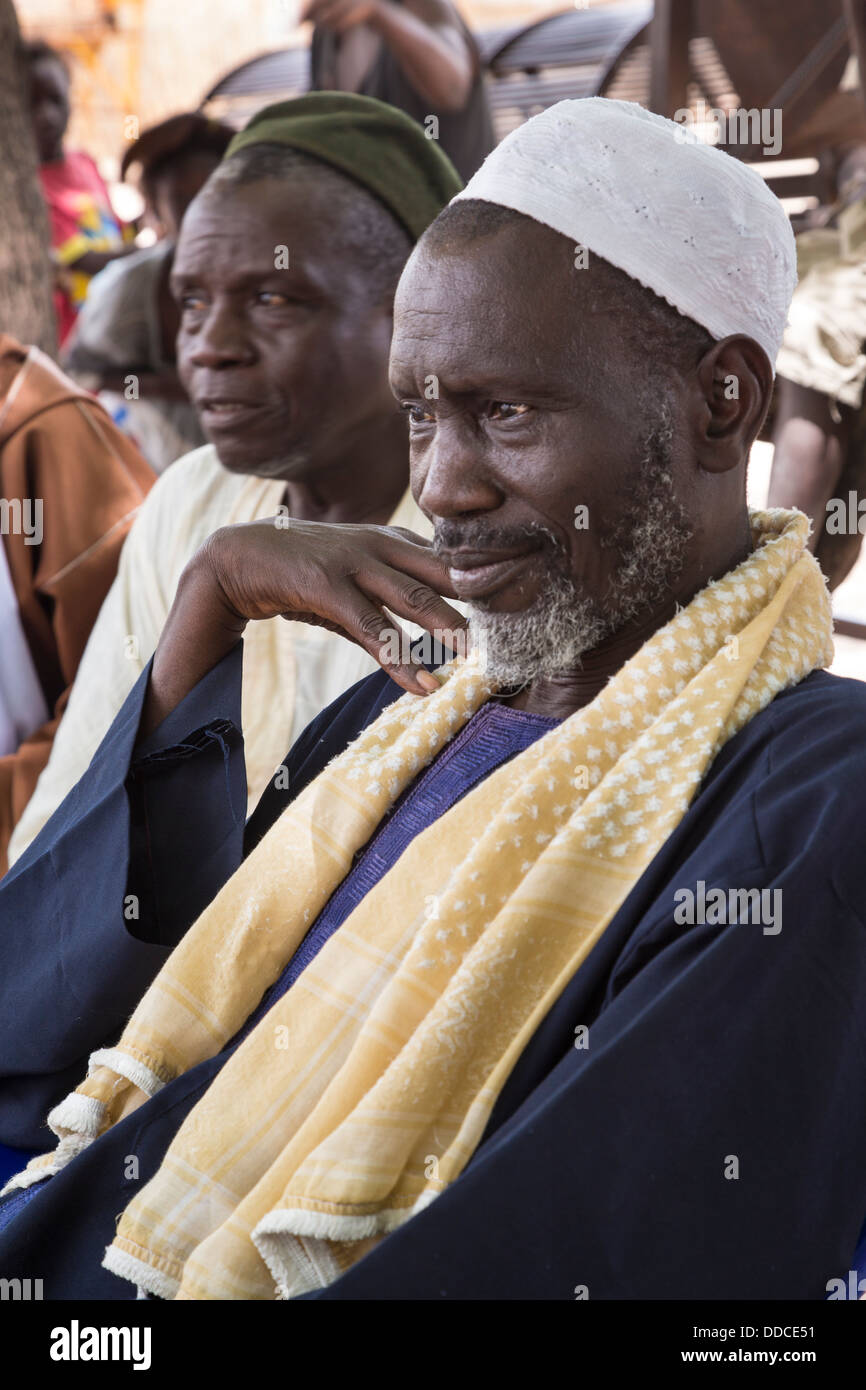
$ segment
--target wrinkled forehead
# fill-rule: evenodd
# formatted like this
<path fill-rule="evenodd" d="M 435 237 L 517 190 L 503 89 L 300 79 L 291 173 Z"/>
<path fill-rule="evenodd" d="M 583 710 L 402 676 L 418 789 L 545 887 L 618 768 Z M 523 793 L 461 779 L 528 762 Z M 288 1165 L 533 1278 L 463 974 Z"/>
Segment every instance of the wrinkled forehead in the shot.
<path fill-rule="evenodd" d="M 179 274 L 191 268 L 208 268 L 215 274 L 241 266 L 273 269 L 278 262 L 291 271 L 312 271 L 320 264 L 333 274 L 339 269 L 342 228 L 312 179 L 302 183 L 269 177 L 247 183 L 216 183 L 209 179 L 187 208 L 181 227 L 174 263 L 175 272 Z M 279 248 L 285 248 L 281 261 L 278 256 Z"/>
<path fill-rule="evenodd" d="M 423 242 L 410 256 L 396 294 L 391 362 L 393 375 L 412 372 L 453 374 L 467 380 L 483 367 L 486 378 L 507 373 L 509 381 L 517 377 L 565 380 L 573 377 L 575 351 L 589 353 L 608 331 L 594 305 L 587 282 L 575 263 L 574 249 L 565 237 L 533 224 L 505 228 L 493 236 L 464 241 L 430 252 Z"/>

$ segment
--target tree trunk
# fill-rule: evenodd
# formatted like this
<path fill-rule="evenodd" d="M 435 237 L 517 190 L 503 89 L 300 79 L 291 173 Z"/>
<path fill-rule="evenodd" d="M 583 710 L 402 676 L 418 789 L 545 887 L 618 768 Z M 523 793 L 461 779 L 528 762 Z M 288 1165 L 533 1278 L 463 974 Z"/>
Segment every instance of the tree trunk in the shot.
<path fill-rule="evenodd" d="M 53 275 L 50 254 L 50 228 L 39 181 L 37 152 L 30 123 L 24 71 L 20 53 L 20 33 L 12 0 L 0 0 L 0 213 L 0 332 L 8 332 L 25 344 L 35 344 L 52 353 L 56 352 L 56 330 L 52 295 Z"/>

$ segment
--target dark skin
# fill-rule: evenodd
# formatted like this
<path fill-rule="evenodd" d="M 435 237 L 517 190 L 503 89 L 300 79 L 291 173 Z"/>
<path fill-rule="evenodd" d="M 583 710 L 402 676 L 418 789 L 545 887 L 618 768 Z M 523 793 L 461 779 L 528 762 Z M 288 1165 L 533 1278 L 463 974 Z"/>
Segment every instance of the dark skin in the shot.
<path fill-rule="evenodd" d="M 768 500 L 769 507 L 795 507 L 805 512 L 814 522 L 808 546 L 814 554 L 825 528 L 827 503 L 835 494 L 846 461 L 857 412 L 848 405 L 835 406 L 828 395 L 780 376 L 777 381 L 777 405 L 773 435 L 774 453 Z M 866 146 L 855 145 L 839 151 L 836 176 L 837 200 L 832 206 L 819 209 L 809 225 L 824 226 L 831 224 L 840 211 L 866 196 Z M 849 572 L 859 547 L 840 548 L 822 556 L 830 589 L 835 588 Z"/>
<path fill-rule="evenodd" d="M 31 118 L 40 161 L 43 165 L 58 162 L 64 158 L 63 142 L 70 115 L 69 77 L 60 60 L 46 57 L 32 63 L 29 76 Z M 93 276 L 115 259 L 132 253 L 136 247 L 131 246 L 109 251 L 88 251 L 67 266 Z"/>
<path fill-rule="evenodd" d="M 406 426 L 387 386 L 387 364 L 392 321 L 391 300 L 371 295 L 364 270 L 344 248 L 331 225 L 327 195 L 311 173 L 286 182 L 269 178 L 252 184 L 206 191 L 192 203 L 183 222 L 170 281 L 181 315 L 176 352 L 180 377 L 224 466 L 230 471 L 285 480 L 290 515 L 301 520 L 385 522 L 407 487 Z M 288 247 L 289 268 L 275 268 L 280 246 Z"/>
<path fill-rule="evenodd" d="M 220 156 L 210 151 L 194 150 L 182 157 L 173 158 L 163 164 L 147 182 L 149 209 L 160 235 L 176 242 L 178 237 L 182 220 L 189 206 L 220 162 Z"/>
<path fill-rule="evenodd" d="M 844 465 L 856 412 L 849 407 L 841 406 L 834 419 L 830 399 L 822 393 L 780 377 L 777 382 L 778 403 L 774 427 L 774 453 L 768 500 L 769 507 L 797 507 L 813 519 L 813 528 L 808 547 L 814 552 L 820 540 L 825 522 L 827 501 L 834 496 Z M 829 574 L 831 589 L 845 576 Z"/>
<path fill-rule="evenodd" d="M 573 249 L 567 239 L 536 225 L 521 223 L 439 258 L 416 251 L 398 287 L 391 361 L 392 388 L 410 417 L 412 485 L 418 503 L 432 518 L 513 527 L 536 523 L 551 529 L 565 547 L 569 571 L 579 590 L 603 602 L 617 560 L 600 538 L 625 510 L 645 431 L 623 326 L 614 312 L 591 313 L 573 267 Z M 276 531 L 267 522 L 219 531 L 193 559 L 185 574 L 154 661 L 146 720 L 151 729 L 235 643 L 248 620 L 278 612 L 338 628 L 379 658 L 383 605 L 431 630 L 447 625 L 437 595 L 480 598 L 500 612 L 523 610 L 536 595 L 546 573 L 532 549 L 517 554 L 487 549 L 437 558 L 425 543 L 366 528 L 342 535 L 327 528 Z M 588 703 L 641 645 L 705 584 L 739 564 L 751 550 L 745 491 L 745 462 L 769 403 L 773 375 L 765 354 L 751 339 L 736 335 L 714 345 L 695 366 L 673 373 L 673 481 L 694 531 L 678 581 L 658 604 L 585 655 L 579 669 L 533 682 L 511 699 L 516 707 L 562 719 Z M 434 685 L 426 673 L 389 667 L 389 674 L 406 689 L 420 694 Z M 596 520 L 586 531 L 573 528 L 574 508 L 582 503 Z M 438 378 L 439 399 L 427 400 L 424 384 L 432 373 Z M 738 377 L 738 398 L 727 399 L 725 378 Z"/>
<path fill-rule="evenodd" d="M 70 116 L 69 78 L 65 69 L 59 61 L 46 57 L 32 63 L 29 76 L 29 88 L 31 119 L 40 162 L 44 164 L 59 162 L 63 157 L 63 143 Z"/>
<path fill-rule="evenodd" d="M 470 96 L 476 61 L 450 4 L 445 0 L 405 0 L 401 5 L 385 0 L 306 0 L 298 17 L 339 34 L 344 45 L 352 42 L 352 32 L 364 27 L 388 46 L 417 91 L 429 100 L 433 108 L 443 111 L 460 111 Z M 366 73 L 360 70 L 350 89 L 357 90 Z"/>
<path fill-rule="evenodd" d="M 579 592 L 602 602 L 618 563 L 616 552 L 601 545 L 603 535 L 622 515 L 641 456 L 645 427 L 627 356 L 627 328 L 613 311 L 580 313 L 582 271 L 573 269 L 573 249 L 566 239 L 547 229 L 520 224 L 485 242 L 485 253 L 435 259 L 414 258 L 400 287 L 391 363 L 392 385 L 409 412 L 413 493 L 425 513 L 453 521 L 482 519 L 505 528 L 539 524 L 554 532 L 566 550 L 570 575 Z M 683 570 L 666 600 L 585 655 L 580 669 L 552 680 L 537 680 L 511 700 L 516 707 L 561 718 L 590 702 L 618 669 L 702 586 L 743 560 L 751 545 L 745 498 L 745 459 L 767 407 L 772 378 L 764 353 L 746 337 L 733 337 L 716 344 L 694 371 L 674 373 L 674 488 L 695 530 Z M 526 608 L 542 589 L 546 572 L 531 552 L 514 560 L 494 551 L 451 557 L 466 574 L 449 573 L 459 598 L 481 597 L 494 612 Z M 423 399 L 423 376 L 432 373 L 439 379 L 439 400 Z M 484 565 L 506 565 L 489 586 L 471 570 Z M 729 373 L 739 380 L 739 400 L 725 400 L 724 383 Z M 589 530 L 574 528 L 574 508 L 588 506 Z M 514 287 L 506 297 L 499 290 L 504 282 Z"/>
<path fill-rule="evenodd" d="M 370 563 L 380 582 L 385 569 L 392 584 L 407 586 L 399 561 L 420 564 L 426 581 L 438 582 L 442 571 L 425 542 L 382 527 L 404 492 L 408 478 L 406 423 L 388 385 L 387 370 L 393 308 L 391 301 L 370 294 L 365 275 L 332 232 L 328 198 L 311 173 L 287 183 L 273 179 L 206 192 L 191 205 L 183 222 L 172 273 L 172 288 L 182 314 L 177 350 L 181 378 L 225 467 L 232 471 L 284 479 L 291 525 L 279 530 L 269 521 L 244 527 L 243 581 L 233 603 L 209 583 L 210 564 L 187 567 L 166 629 L 157 678 L 152 683 L 143 727 L 153 728 L 238 638 L 249 618 L 308 612 L 312 621 L 345 630 L 327 600 L 320 611 L 317 590 L 343 587 L 340 611 L 369 630 L 370 611 L 358 612 L 354 572 L 369 553 L 355 539 L 342 563 L 334 540 L 362 532 L 381 547 Z M 297 574 L 290 593 L 284 589 L 275 608 L 268 583 L 290 535 Z M 202 552 L 221 557 L 226 533 L 233 544 L 234 527 L 212 536 Z M 434 593 L 439 628 L 463 623 Z M 277 246 L 289 246 L 289 269 L 275 269 Z M 330 554 L 321 545 L 328 536 L 334 541 Z M 198 634 L 191 650 L 187 645 L 190 630 Z M 217 399 L 226 402 L 226 410 L 212 408 Z"/>

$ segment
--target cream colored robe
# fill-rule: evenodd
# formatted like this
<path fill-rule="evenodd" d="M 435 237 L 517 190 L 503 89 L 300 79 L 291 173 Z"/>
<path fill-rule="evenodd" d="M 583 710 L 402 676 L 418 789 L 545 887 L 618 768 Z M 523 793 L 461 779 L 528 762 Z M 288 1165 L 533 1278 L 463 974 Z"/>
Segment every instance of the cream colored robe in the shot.
<path fill-rule="evenodd" d="M 218 527 L 276 515 L 283 496 L 285 483 L 229 473 L 220 465 L 213 445 L 207 445 L 177 460 L 159 479 L 141 509 L 124 546 L 117 575 L 90 636 L 49 761 L 13 835 L 9 851 L 10 865 L 23 853 L 84 771 L 140 673 L 154 652 L 183 568 L 201 543 Z M 249 809 L 253 808 L 283 757 L 309 721 L 355 681 L 379 668 L 363 650 L 339 635 L 301 623 L 275 620 L 248 625 L 244 640 L 242 713 L 245 741 Z M 407 490 L 390 522 L 429 537 L 432 529 Z"/>

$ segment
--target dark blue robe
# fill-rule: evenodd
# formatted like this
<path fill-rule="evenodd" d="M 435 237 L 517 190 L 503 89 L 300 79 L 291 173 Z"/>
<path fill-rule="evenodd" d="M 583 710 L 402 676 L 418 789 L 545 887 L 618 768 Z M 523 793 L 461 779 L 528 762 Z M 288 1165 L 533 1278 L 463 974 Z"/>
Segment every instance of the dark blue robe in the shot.
<path fill-rule="evenodd" d="M 849 1269 L 866 1209 L 866 858 L 859 849 L 866 801 L 866 688 L 818 672 L 778 698 L 722 750 L 688 812 L 532 1038 L 499 1097 L 482 1142 L 461 1179 L 318 1298 L 480 1299 L 666 1298 L 822 1299 L 828 1281 Z M 89 1050 L 116 1041 L 126 1017 L 170 949 L 286 803 L 400 691 L 382 674 L 362 682 L 314 721 L 287 758 L 288 790 L 272 785 L 244 832 L 245 785 L 239 711 L 240 649 L 223 661 L 145 743 L 134 750 L 146 675 L 130 696 L 89 771 L 0 889 L 0 1140 L 12 1145 L 49 1147 L 43 1115 L 83 1075 Z M 222 1063 L 216 1057 L 179 1079 L 78 1157 L 0 1235 L 0 1265 L 5 1277 L 42 1277 L 46 1298 L 128 1298 L 135 1290 L 99 1267 L 118 1213 L 158 1166 L 174 1132 Z M 782 892 L 782 930 L 768 935 L 758 923 L 684 925 L 676 920 L 678 892 L 705 886 Z M 130 896 L 138 901 L 138 919 L 123 917 Z"/>

